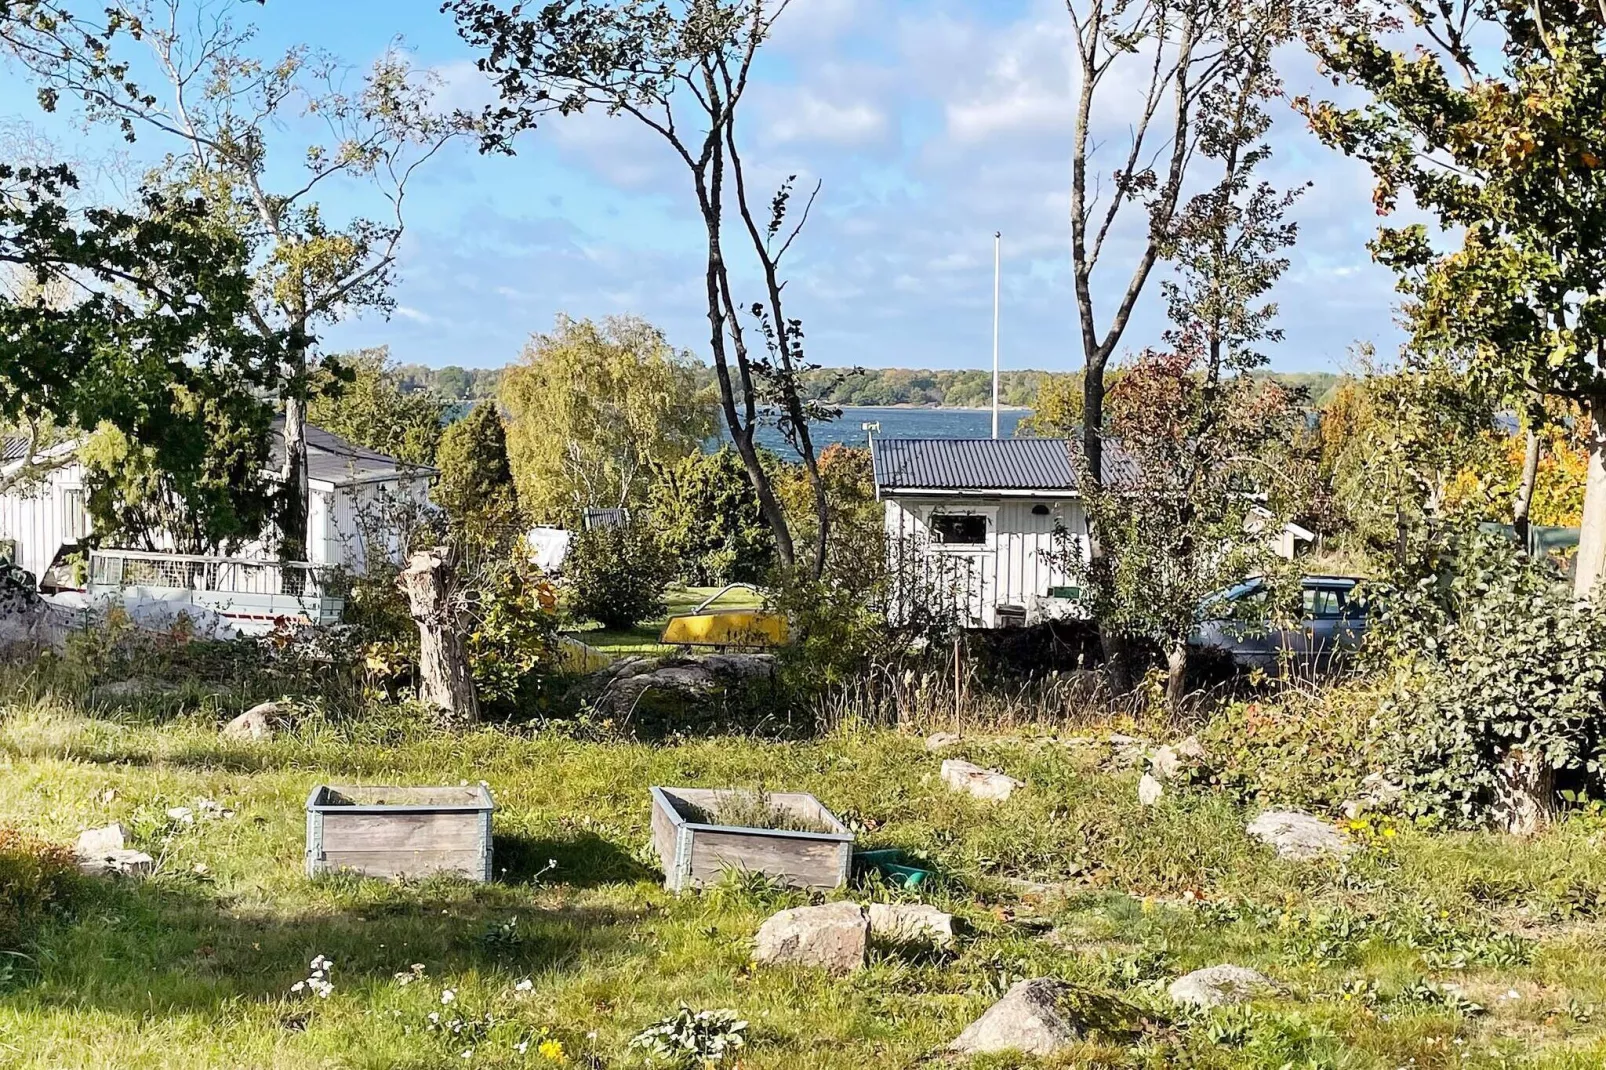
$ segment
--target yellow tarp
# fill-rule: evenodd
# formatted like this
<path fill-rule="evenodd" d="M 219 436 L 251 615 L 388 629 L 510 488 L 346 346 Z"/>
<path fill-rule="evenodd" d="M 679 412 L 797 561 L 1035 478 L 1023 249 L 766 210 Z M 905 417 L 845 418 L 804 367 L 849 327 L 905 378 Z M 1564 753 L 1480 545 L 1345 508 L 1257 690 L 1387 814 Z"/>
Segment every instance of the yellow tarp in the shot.
<path fill-rule="evenodd" d="M 788 638 L 787 620 L 781 615 L 755 608 L 733 608 L 680 615 L 668 619 L 659 641 L 667 645 L 733 647 L 767 647 L 784 645 Z"/>
<path fill-rule="evenodd" d="M 567 635 L 559 635 L 556 656 L 557 663 L 560 670 L 573 673 L 583 673 L 595 671 L 611 664 L 613 659 L 603 651 L 582 642 Z"/>

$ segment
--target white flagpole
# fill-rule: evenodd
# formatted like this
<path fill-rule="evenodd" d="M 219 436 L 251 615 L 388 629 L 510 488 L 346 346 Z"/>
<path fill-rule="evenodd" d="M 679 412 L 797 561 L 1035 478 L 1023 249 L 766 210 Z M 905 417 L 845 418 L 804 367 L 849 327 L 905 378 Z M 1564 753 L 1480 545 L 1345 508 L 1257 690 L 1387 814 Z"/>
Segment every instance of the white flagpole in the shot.
<path fill-rule="evenodd" d="M 996 440 L 999 436 L 999 318 L 1001 263 L 1001 232 L 995 232 L 995 275 L 994 298 L 993 347 L 992 407 L 992 437 Z"/>

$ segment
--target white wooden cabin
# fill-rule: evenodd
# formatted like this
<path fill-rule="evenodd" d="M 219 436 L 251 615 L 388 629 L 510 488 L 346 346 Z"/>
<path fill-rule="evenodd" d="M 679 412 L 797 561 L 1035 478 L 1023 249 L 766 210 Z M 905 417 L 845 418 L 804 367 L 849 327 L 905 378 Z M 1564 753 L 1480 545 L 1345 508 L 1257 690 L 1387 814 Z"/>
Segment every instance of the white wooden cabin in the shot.
<path fill-rule="evenodd" d="M 1007 627 L 1079 615 L 1076 582 L 1065 566 L 1072 555 L 1088 561 L 1088 527 L 1073 459 L 1080 451 L 1080 442 L 1059 438 L 977 439 L 871 439 L 876 496 L 884 503 L 888 550 L 894 581 L 891 612 L 903 615 L 915 598 L 934 599 L 958 609 L 962 622 L 977 628 Z M 1276 525 L 1272 512 L 1256 506 L 1245 530 L 1264 535 L 1277 555 L 1290 559 L 1315 536 L 1297 524 Z M 1136 461 L 1114 441 L 1105 440 L 1103 462 L 1106 478 L 1114 485 L 1137 485 Z"/>
<path fill-rule="evenodd" d="M 1063 564 L 1067 553 L 1088 554 L 1087 523 L 1065 439 L 871 439 L 876 496 L 884 503 L 886 530 L 894 575 L 894 603 L 925 597 L 958 604 L 962 620 L 971 627 L 993 628 L 1034 622 L 1073 613 L 1074 582 Z"/>
<path fill-rule="evenodd" d="M 308 522 L 308 560 L 313 566 L 343 566 L 360 573 L 366 568 L 368 545 L 382 546 L 389 557 L 398 558 L 402 550 L 402 514 L 428 506 L 428 489 L 435 469 L 407 464 L 383 454 L 357 446 L 324 429 L 307 425 L 308 469 L 311 494 Z M 65 575 L 51 573 L 52 566 L 94 532 L 86 506 L 83 465 L 72 460 L 26 486 L 0 495 L 0 552 L 41 581 L 52 586 L 72 586 Z M 271 540 L 265 538 L 242 549 L 234 558 L 243 561 L 275 561 Z M 6 441 L 0 449 L 0 463 L 8 471 L 23 463 L 24 442 Z M 276 471 L 282 452 L 282 421 L 274 422 L 270 471 Z M 70 441 L 52 449 L 55 457 L 71 454 L 78 443 Z"/>

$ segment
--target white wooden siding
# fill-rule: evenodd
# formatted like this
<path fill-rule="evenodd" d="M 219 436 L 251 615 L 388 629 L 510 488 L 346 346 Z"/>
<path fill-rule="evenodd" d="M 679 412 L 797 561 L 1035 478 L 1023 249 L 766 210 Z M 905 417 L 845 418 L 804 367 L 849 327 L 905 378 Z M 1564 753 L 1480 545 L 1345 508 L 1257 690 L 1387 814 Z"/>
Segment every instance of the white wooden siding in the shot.
<path fill-rule="evenodd" d="M 68 490 L 78 491 L 77 504 L 82 504 L 83 467 L 75 463 L 54 470 L 40 482 L 0 496 L 0 538 L 16 542 L 16 564 L 38 577 L 47 569 L 61 546 L 75 540 L 69 536 L 74 527 L 87 527 L 87 519 L 69 517 Z"/>
<path fill-rule="evenodd" d="M 921 582 L 923 595 L 962 600 L 965 615 L 973 626 L 994 627 L 998 606 L 1027 607 L 1033 597 L 1047 597 L 1051 588 L 1070 585 L 1070 577 L 1052 557 L 1065 548 L 1055 541 L 1056 525 L 1062 525 L 1085 555 L 1087 551 L 1086 521 L 1081 504 L 1074 500 L 1041 500 L 998 498 L 935 499 L 886 499 L 885 524 L 894 571 L 913 570 L 907 582 Z M 944 546 L 932 541 L 929 524 L 932 514 L 968 514 L 988 517 L 987 542 L 974 548 Z M 1032 511 L 1040 504 L 1048 509 L 1043 516 Z"/>

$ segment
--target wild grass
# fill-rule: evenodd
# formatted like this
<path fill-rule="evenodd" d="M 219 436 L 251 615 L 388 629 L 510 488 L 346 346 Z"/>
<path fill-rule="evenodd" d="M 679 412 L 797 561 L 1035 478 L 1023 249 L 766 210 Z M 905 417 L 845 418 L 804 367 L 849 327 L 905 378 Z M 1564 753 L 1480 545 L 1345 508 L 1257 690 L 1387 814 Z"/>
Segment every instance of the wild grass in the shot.
<path fill-rule="evenodd" d="M 447 734 L 400 710 L 361 719 L 306 717 L 290 734 L 255 743 L 221 740 L 215 707 L 96 715 L 44 691 L 7 704 L 0 718 L 0 816 L 27 834 L 65 845 L 83 828 L 120 820 L 162 865 L 147 881 L 81 879 L 31 915 L 0 986 L 0 1065 L 22 1068 L 402 1068 L 644 1065 L 630 1039 L 678 1010 L 730 1009 L 749 1024 L 740 1064 L 748 1070 L 922 1066 L 1016 979 L 1046 975 L 1068 979 L 1112 1026 L 1052 1065 L 1090 1067 L 1594 1068 L 1606 1057 L 1606 814 L 1582 811 L 1533 842 L 1368 822 L 1347 862 L 1283 863 L 1243 834 L 1247 810 L 1211 788 L 1170 790 L 1152 809 L 1137 804 L 1134 772 L 1108 769 L 1106 750 L 1044 733 L 967 738 L 946 753 L 1010 773 L 1029 785 L 1001 806 L 948 792 L 918 735 L 848 719 L 818 739 L 783 742 L 727 737 L 660 744 L 580 740 L 499 727 Z M 963 918 L 969 934 L 946 953 L 873 945 L 866 969 L 843 979 L 806 969 L 754 967 L 750 941 L 767 914 L 810 897 L 751 880 L 681 897 L 665 893 L 650 844 L 648 784 L 808 790 L 858 831 L 862 847 L 897 847 L 938 871 L 922 898 Z M 394 884 L 345 876 L 305 878 L 303 800 L 317 782 L 444 784 L 486 780 L 495 795 L 495 881 L 484 886 L 444 879 Z M 1235 1011 L 1180 1013 L 1162 989 L 1182 972 L 1227 961 L 1257 968 L 1281 990 Z M 235 816 L 177 825 L 165 813 L 200 796 L 223 802 Z M 912 895 L 870 879 L 837 893 L 864 902 Z M 321 955 L 330 992 L 293 991 Z M 1030 1060 L 992 1059 L 976 1066 L 1029 1066 Z"/>
<path fill-rule="evenodd" d="M 770 793 L 761 786 L 754 788 L 739 788 L 717 792 L 712 805 L 706 807 L 687 802 L 680 807 L 683 816 L 696 823 L 773 830 L 825 833 L 836 831 L 824 823 L 774 801 Z"/>

